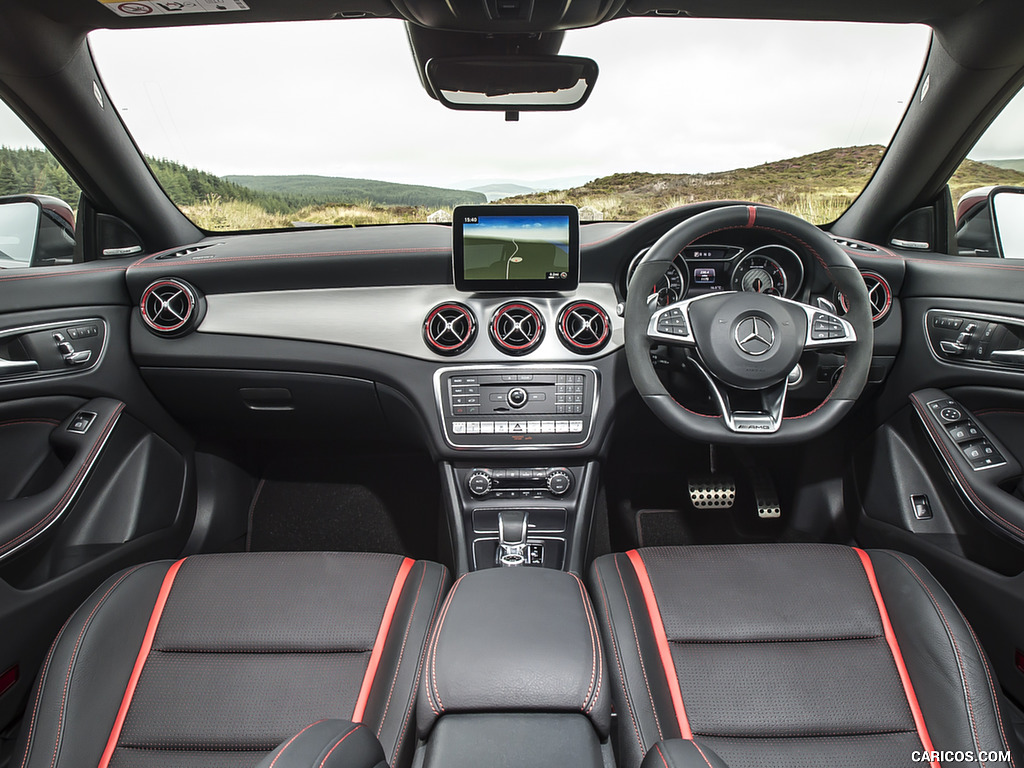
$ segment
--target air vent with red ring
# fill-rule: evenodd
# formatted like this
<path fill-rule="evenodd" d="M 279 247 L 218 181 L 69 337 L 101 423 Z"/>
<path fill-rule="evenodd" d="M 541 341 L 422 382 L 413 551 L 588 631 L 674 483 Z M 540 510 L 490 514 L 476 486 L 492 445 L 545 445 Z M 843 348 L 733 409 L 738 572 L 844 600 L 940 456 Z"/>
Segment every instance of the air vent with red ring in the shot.
<path fill-rule="evenodd" d="M 531 305 L 523 302 L 512 302 L 503 305 L 494 313 L 489 328 L 493 343 L 503 352 L 510 355 L 522 355 L 527 353 L 539 344 L 544 334 L 543 320 L 538 310 Z"/>
<path fill-rule="evenodd" d="M 611 324 L 607 313 L 597 304 L 587 301 L 576 301 L 565 306 L 560 313 L 557 322 L 557 329 L 560 340 L 566 348 L 578 354 L 592 354 L 601 350 L 611 338 Z"/>
<path fill-rule="evenodd" d="M 201 313 L 200 300 L 197 291 L 188 283 L 179 279 L 169 278 L 151 283 L 144 291 L 139 305 L 143 321 L 150 330 L 159 335 L 171 337 L 184 335 L 196 327 Z"/>
<path fill-rule="evenodd" d="M 477 331 L 477 321 L 471 309 L 463 304 L 448 301 L 432 309 L 426 317 L 423 330 L 424 340 L 428 347 L 436 353 L 447 356 L 457 355 L 466 350 L 474 341 Z"/>

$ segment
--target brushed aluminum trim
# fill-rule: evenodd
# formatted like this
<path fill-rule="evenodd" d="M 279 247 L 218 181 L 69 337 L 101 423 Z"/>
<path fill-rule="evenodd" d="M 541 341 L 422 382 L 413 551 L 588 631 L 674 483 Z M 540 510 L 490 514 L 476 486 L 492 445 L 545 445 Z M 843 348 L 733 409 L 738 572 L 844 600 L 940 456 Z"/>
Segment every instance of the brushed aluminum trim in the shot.
<path fill-rule="evenodd" d="M 457 302 L 470 306 L 482 327 L 488 325 L 494 312 L 512 298 L 507 294 L 460 294 L 450 285 L 419 285 L 414 286 L 357 287 L 206 295 L 207 312 L 197 331 L 205 333 L 267 337 L 340 344 L 394 353 L 429 361 L 450 363 L 454 359 L 435 353 L 425 345 L 422 332 L 424 320 L 431 309 L 441 303 Z M 485 334 L 480 334 L 468 349 L 456 357 L 460 363 L 547 362 L 593 359 L 606 355 L 622 347 L 624 343 L 624 321 L 612 312 L 618 300 L 612 285 L 605 283 L 581 283 L 576 292 L 522 297 L 539 311 L 546 325 L 553 327 L 562 308 L 578 300 L 590 301 L 604 308 L 609 317 L 612 335 L 610 342 L 596 354 L 584 355 L 567 351 L 553 332 L 549 334 L 530 352 L 513 358 L 497 349 Z"/>

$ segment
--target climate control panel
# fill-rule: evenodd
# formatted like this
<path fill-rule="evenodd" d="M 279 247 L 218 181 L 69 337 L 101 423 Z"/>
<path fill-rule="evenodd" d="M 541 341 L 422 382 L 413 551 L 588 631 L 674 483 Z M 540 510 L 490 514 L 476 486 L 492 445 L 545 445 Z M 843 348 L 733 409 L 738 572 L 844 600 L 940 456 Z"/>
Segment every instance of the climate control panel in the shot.
<path fill-rule="evenodd" d="M 546 468 L 473 468 L 466 479 L 466 488 L 473 497 L 480 499 L 534 499 L 555 498 L 563 496 L 572 489 L 575 481 L 572 471 L 565 467 L 550 467 Z"/>

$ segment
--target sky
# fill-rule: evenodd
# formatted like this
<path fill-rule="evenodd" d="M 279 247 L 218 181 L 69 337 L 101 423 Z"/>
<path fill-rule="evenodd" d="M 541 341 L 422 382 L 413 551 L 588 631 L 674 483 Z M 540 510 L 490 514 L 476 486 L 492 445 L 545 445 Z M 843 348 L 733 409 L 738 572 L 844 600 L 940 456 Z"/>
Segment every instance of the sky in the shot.
<path fill-rule="evenodd" d="M 505 122 L 502 113 L 451 112 L 429 97 L 419 83 L 402 24 L 394 20 L 362 20 L 93 32 L 89 40 L 107 91 L 143 151 L 217 174 L 321 174 L 459 187 L 498 180 L 589 179 L 617 172 L 709 172 L 744 167 L 838 146 L 888 143 L 914 90 L 928 46 L 929 31 L 926 27 L 788 22 L 762 22 L 640 18 L 567 32 L 561 53 L 595 58 L 601 71 L 589 102 L 576 112 L 522 114 L 519 122 Z M 991 157 L 1024 156 L 1017 131 L 1009 130 L 981 147 Z M 0 109 L 0 145 L 32 145 L 32 137 L 18 131 Z"/>
<path fill-rule="evenodd" d="M 525 239 L 568 243 L 569 235 L 569 217 L 516 217 L 480 216 L 478 222 L 474 224 L 467 223 L 463 225 L 465 235 L 477 237 L 521 237 Z"/>

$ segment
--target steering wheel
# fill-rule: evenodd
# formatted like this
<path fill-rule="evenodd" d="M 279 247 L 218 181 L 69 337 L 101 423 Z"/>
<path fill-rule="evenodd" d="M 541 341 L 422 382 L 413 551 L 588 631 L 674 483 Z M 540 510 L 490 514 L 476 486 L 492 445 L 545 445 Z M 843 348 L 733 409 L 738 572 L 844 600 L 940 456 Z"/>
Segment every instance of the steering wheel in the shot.
<path fill-rule="evenodd" d="M 665 424 L 683 436 L 705 442 L 742 444 L 799 442 L 830 430 L 849 412 L 867 381 L 873 346 L 873 324 L 867 292 L 861 273 L 843 250 L 816 226 L 780 210 L 753 205 L 733 205 L 697 214 L 662 235 L 638 264 L 629 285 L 625 311 L 625 346 L 631 378 L 644 401 Z M 813 255 L 850 307 L 844 317 L 782 297 L 736 291 L 716 292 L 678 301 L 652 312 L 647 293 L 640 287 L 657 284 L 674 258 L 689 245 L 706 236 L 731 229 L 761 230 L 794 242 Z M 809 413 L 783 417 L 789 376 L 806 348 L 841 349 L 846 359 L 842 373 L 824 401 Z M 653 343 L 690 349 L 687 370 L 695 370 L 706 382 L 720 413 L 708 415 L 689 410 L 672 397 L 657 375 L 649 353 Z"/>

